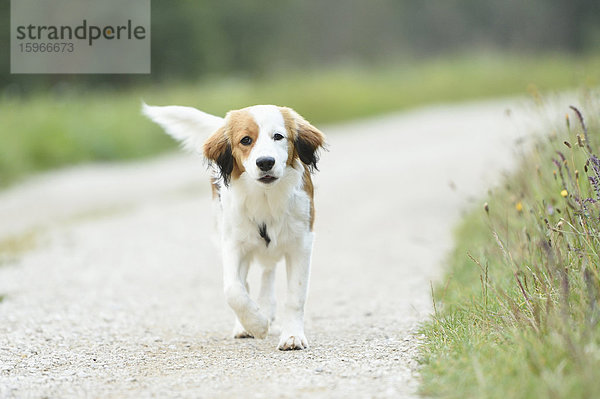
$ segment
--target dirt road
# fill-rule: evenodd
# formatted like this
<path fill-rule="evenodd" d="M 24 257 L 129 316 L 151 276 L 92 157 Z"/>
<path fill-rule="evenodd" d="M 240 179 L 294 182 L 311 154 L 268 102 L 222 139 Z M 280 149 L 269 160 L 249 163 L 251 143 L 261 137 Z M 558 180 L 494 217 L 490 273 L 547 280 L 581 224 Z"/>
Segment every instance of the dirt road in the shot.
<path fill-rule="evenodd" d="M 323 127 L 331 150 L 323 155 L 316 181 L 316 239 L 305 330 L 312 348 L 304 351 L 279 352 L 276 331 L 264 340 L 234 340 L 229 337 L 233 319 L 222 292 L 220 263 L 213 242 L 214 232 L 209 187 L 202 161 L 192 156 L 174 155 L 144 162 L 83 167 L 40 176 L 0 194 L 0 237 L 27 237 L 32 249 L 0 266 L 0 295 L 6 295 L 0 306 L 0 398 L 30 398 L 259 397 L 412 397 L 417 387 L 418 324 L 431 312 L 430 281 L 439 276 L 445 255 L 451 246 L 452 228 L 465 208 L 486 190 L 502 169 L 511 166 L 515 140 L 537 125 L 521 99 L 435 107 L 343 125 Z M 278 269 L 278 292 L 284 291 L 284 269 Z M 258 277 L 251 272 L 251 287 Z"/>

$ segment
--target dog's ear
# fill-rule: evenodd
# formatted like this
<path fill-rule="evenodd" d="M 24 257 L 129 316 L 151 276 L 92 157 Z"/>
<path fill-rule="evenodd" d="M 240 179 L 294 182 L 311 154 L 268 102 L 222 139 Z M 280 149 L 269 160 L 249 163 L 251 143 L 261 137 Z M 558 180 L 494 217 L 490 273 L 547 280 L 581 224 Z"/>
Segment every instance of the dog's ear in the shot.
<path fill-rule="evenodd" d="M 296 126 L 294 144 L 298 156 L 302 162 L 308 166 L 311 171 L 318 170 L 317 165 L 319 158 L 319 150 L 325 146 L 325 138 L 324 134 L 296 112 L 288 108 L 288 112 L 290 112 L 293 117 Z"/>
<path fill-rule="evenodd" d="M 224 125 L 224 119 L 216 116 L 205 113 L 192 107 L 174 106 L 150 106 L 144 103 L 142 105 L 142 113 L 160 126 L 171 136 L 182 144 L 185 149 L 193 151 L 200 151 L 202 141 L 212 133 Z"/>
<path fill-rule="evenodd" d="M 226 129 L 223 125 L 207 139 L 203 147 L 203 152 L 206 159 L 214 165 L 216 166 L 225 186 L 228 186 L 234 166 L 234 160 L 232 152 L 232 148 L 226 133 Z"/>

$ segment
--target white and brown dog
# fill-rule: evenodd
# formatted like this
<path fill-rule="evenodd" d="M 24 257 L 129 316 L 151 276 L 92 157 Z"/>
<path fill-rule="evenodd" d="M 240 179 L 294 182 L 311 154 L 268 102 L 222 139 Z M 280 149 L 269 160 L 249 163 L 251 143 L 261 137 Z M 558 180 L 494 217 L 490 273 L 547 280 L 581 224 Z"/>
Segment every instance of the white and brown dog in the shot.
<path fill-rule="evenodd" d="M 276 263 L 285 257 L 287 276 L 287 294 L 278 349 L 282 350 L 303 349 L 309 347 L 304 332 L 304 310 L 309 280 L 313 235 L 314 210 L 311 174 L 316 168 L 319 150 L 324 144 L 324 135 L 292 109 L 271 105 L 258 105 L 230 112 L 223 118 L 207 114 L 194 108 L 175 106 L 158 107 L 143 105 L 143 113 L 159 125 L 188 149 L 202 152 L 213 168 L 212 184 L 213 196 L 218 203 L 225 295 L 228 303 L 237 316 L 234 331 L 235 338 L 251 337 L 264 338 L 268 333 L 270 324 L 274 319 L 276 306 L 274 288 Z M 249 267 L 254 261 L 262 266 L 262 281 L 257 303 L 250 298 L 246 281 Z"/>

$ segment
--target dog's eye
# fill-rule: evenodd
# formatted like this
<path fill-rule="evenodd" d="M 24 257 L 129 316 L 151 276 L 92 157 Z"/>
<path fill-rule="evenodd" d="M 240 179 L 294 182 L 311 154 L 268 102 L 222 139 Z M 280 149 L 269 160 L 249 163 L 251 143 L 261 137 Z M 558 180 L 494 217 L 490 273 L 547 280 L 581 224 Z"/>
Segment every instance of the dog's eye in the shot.
<path fill-rule="evenodd" d="M 274 140 L 278 141 L 283 139 L 284 137 L 284 136 L 278 133 L 276 133 L 273 137 Z"/>
<path fill-rule="evenodd" d="M 251 144 L 252 142 L 252 138 L 248 136 L 246 136 L 242 138 L 240 142 L 241 144 L 247 146 Z"/>

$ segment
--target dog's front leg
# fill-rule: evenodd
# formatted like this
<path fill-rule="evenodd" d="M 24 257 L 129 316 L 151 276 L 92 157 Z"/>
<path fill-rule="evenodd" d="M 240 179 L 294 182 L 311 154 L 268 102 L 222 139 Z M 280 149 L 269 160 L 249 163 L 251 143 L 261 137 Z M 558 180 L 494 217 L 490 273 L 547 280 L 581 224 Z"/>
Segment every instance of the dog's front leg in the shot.
<path fill-rule="evenodd" d="M 279 342 L 278 348 L 281 350 L 293 350 L 304 349 L 308 347 L 308 342 L 304 333 L 304 306 L 306 301 L 309 281 L 312 246 L 312 233 L 305 241 L 304 245 L 296 251 L 286 254 L 287 290 L 286 302 L 284 310 L 282 331 Z"/>
<path fill-rule="evenodd" d="M 266 338 L 269 328 L 269 318 L 262 314 L 257 304 L 249 296 L 246 284 L 246 276 L 249 264 L 247 260 L 242 258 L 236 250 L 224 246 L 223 252 L 224 293 L 229 306 L 233 309 L 239 321 L 247 332 L 255 338 Z"/>
<path fill-rule="evenodd" d="M 275 318 L 276 310 L 275 283 L 275 265 L 271 265 L 264 268 L 262 272 L 261 286 L 258 298 L 258 303 L 262 311 L 268 316 L 270 321 L 273 322 Z"/>
<path fill-rule="evenodd" d="M 239 320 L 237 314 L 235 316 L 235 322 L 232 334 L 234 338 L 238 339 L 245 338 L 254 338 L 251 334 L 247 332 Z M 250 266 L 248 262 L 242 262 L 240 265 L 240 276 L 241 280 L 244 284 L 248 293 L 250 292 L 249 286 L 247 280 L 247 275 L 249 270 L 249 266 Z"/>

